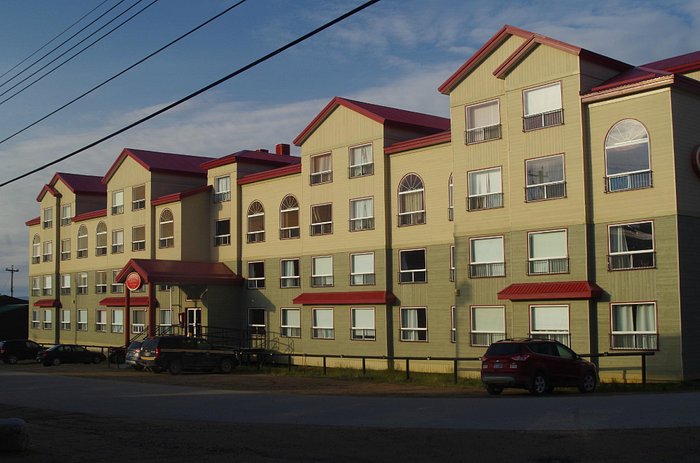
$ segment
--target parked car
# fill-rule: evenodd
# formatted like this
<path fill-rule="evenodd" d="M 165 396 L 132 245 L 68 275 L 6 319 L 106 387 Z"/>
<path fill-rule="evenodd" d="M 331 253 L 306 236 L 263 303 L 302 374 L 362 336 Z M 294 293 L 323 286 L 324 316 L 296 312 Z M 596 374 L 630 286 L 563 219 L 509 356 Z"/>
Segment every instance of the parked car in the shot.
<path fill-rule="evenodd" d="M 218 371 L 222 373 L 229 373 L 240 363 L 238 352 L 229 348 L 213 346 L 205 339 L 185 336 L 157 336 L 143 340 L 140 353 L 140 364 L 154 372 L 160 372 L 166 370 L 175 375 L 180 373 L 184 370 L 201 370 Z"/>
<path fill-rule="evenodd" d="M 10 340 L 0 341 L 0 358 L 4 363 L 15 364 L 19 360 L 36 359 L 38 353 L 44 350 L 42 346 L 31 340 L 25 339 L 20 339 L 18 340 Z"/>
<path fill-rule="evenodd" d="M 596 366 L 592 363 L 583 359 L 568 347 L 557 341 L 527 338 L 529 339 L 503 340 L 491 344 L 482 358 L 481 379 L 489 394 L 496 395 L 501 393 L 504 388 L 521 388 L 529 390 L 533 395 L 542 395 L 550 392 L 556 387 L 578 387 L 581 392 L 593 392 L 597 386 L 598 380 Z"/>
<path fill-rule="evenodd" d="M 45 366 L 57 366 L 63 363 L 83 363 L 87 364 L 92 363 L 98 364 L 107 358 L 103 353 L 91 351 L 80 345 L 66 344 L 58 344 L 42 352 L 37 355 L 37 361 L 41 363 Z"/>
<path fill-rule="evenodd" d="M 125 358 L 125 364 L 130 366 L 137 370 L 142 370 L 143 366 L 140 362 L 140 354 L 142 345 L 142 341 L 132 341 L 127 348 Z"/>

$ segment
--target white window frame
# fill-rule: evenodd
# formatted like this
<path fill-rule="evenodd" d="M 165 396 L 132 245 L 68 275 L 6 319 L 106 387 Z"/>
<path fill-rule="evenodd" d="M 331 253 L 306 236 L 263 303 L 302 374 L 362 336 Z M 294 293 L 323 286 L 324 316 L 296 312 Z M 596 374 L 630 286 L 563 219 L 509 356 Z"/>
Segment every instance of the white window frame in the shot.
<path fill-rule="evenodd" d="M 256 200 L 251 203 L 248 209 L 247 216 L 247 243 L 256 243 L 265 241 L 265 213 L 263 205 L 261 202 Z M 252 229 L 252 221 L 261 217 L 262 219 L 261 229 Z M 254 210 L 254 206 L 257 208 Z"/>
<path fill-rule="evenodd" d="M 41 277 L 37 276 L 33 276 L 32 279 L 32 284 L 31 295 L 34 296 L 41 296 L 42 290 L 42 281 Z"/>
<path fill-rule="evenodd" d="M 145 209 L 146 203 L 146 188 L 145 183 L 141 185 L 137 185 L 132 187 L 131 191 L 132 195 L 132 211 L 135 211 Z M 138 188 L 143 188 L 143 198 L 139 198 L 135 195 Z"/>
<path fill-rule="evenodd" d="M 69 204 L 65 204 L 61 205 L 61 220 L 60 222 L 61 226 L 66 226 L 71 224 L 72 218 L 72 204 L 68 203 Z"/>
<path fill-rule="evenodd" d="M 51 309 L 44 309 L 43 312 L 42 328 L 45 330 L 49 330 L 53 328 L 53 310 Z"/>
<path fill-rule="evenodd" d="M 426 224 L 426 210 L 425 183 L 421 177 L 415 173 L 409 173 L 404 176 L 399 183 L 397 191 L 398 193 L 397 199 L 398 203 L 398 227 Z M 420 196 L 421 208 L 409 209 L 405 204 L 401 197 L 407 195 L 413 195 Z"/>
<path fill-rule="evenodd" d="M 174 247 L 174 236 L 175 232 L 174 221 L 174 213 L 169 209 L 163 209 L 159 215 L 159 248 L 170 248 Z M 171 231 L 168 235 L 167 230 L 164 233 L 164 231 L 164 230 L 171 227 Z M 164 218 L 167 212 L 169 216 Z"/>
<path fill-rule="evenodd" d="M 41 327 L 40 311 L 36 309 L 32 309 L 32 313 L 31 328 L 36 329 L 40 329 Z"/>
<path fill-rule="evenodd" d="M 52 228 L 53 224 L 53 208 L 49 207 L 50 208 L 45 208 L 43 211 L 43 218 L 42 225 L 43 229 L 47 229 Z"/>
<path fill-rule="evenodd" d="M 554 154 L 556 155 L 547 156 L 525 160 L 525 173 L 526 179 L 525 198 L 526 202 L 532 202 L 546 200 L 566 198 L 566 181 L 565 160 L 563 154 Z M 543 178 L 535 180 L 531 183 L 531 179 L 529 165 L 534 163 L 556 159 L 560 159 L 561 169 L 561 180 L 553 180 L 547 181 Z"/>
<path fill-rule="evenodd" d="M 492 343 L 506 338 L 505 306 L 485 306 L 470 306 L 470 345 L 478 347 L 487 347 Z M 479 322 L 477 314 L 482 311 L 495 312 L 490 317 L 490 321 L 494 326 L 485 327 L 479 326 Z M 498 318 L 501 322 L 499 326 L 495 326 L 498 322 Z"/>
<path fill-rule="evenodd" d="M 124 283 L 119 283 L 114 280 L 116 280 L 116 276 L 119 274 L 120 270 L 112 270 L 112 282 L 110 288 L 110 292 L 116 294 L 120 294 L 124 293 Z"/>
<path fill-rule="evenodd" d="M 456 255 L 456 250 L 455 245 L 451 245 L 450 248 L 449 272 L 449 281 L 454 282 L 456 278 L 456 269 L 455 265 Z"/>
<path fill-rule="evenodd" d="M 95 271 L 95 294 L 107 294 L 107 271 Z"/>
<path fill-rule="evenodd" d="M 118 229 L 116 230 L 112 230 L 112 234 L 111 253 L 113 254 L 124 253 L 124 229 Z"/>
<path fill-rule="evenodd" d="M 472 144 L 484 142 L 501 138 L 500 105 L 499 99 L 495 99 L 466 106 L 465 109 L 466 131 L 465 140 L 467 144 Z M 473 112 L 478 109 L 495 106 L 496 108 L 497 121 L 495 123 L 478 125 L 473 121 L 474 117 Z"/>
<path fill-rule="evenodd" d="M 569 273 L 568 243 L 568 230 L 564 229 L 555 229 L 553 230 L 545 230 L 528 232 L 528 275 L 535 275 L 550 274 Z M 554 234 L 557 233 L 563 233 L 564 237 L 564 254 L 551 253 L 543 258 L 533 257 L 533 247 L 532 237 L 536 235 Z"/>
<path fill-rule="evenodd" d="M 505 261 L 504 236 L 487 236 L 481 237 L 470 238 L 469 243 L 469 274 L 470 278 L 501 277 L 505 276 Z M 500 260 L 495 260 L 477 261 L 476 250 L 475 245 L 479 242 L 486 242 L 488 241 L 500 241 L 501 255 Z"/>
<path fill-rule="evenodd" d="M 107 310 L 103 309 L 99 309 L 95 311 L 95 332 L 107 332 Z"/>
<path fill-rule="evenodd" d="M 452 173 L 451 173 L 448 180 L 448 221 L 454 221 L 454 178 Z"/>
<path fill-rule="evenodd" d="M 312 339 L 322 339 L 331 340 L 335 339 L 334 320 L 334 309 L 331 307 L 319 307 L 317 308 L 312 308 Z M 330 325 L 324 324 L 318 321 L 317 316 L 321 312 L 330 312 Z"/>
<path fill-rule="evenodd" d="M 77 330 L 80 331 L 87 331 L 88 329 L 88 310 L 84 309 L 78 309 L 77 314 Z"/>
<path fill-rule="evenodd" d="M 503 207 L 503 177 L 502 168 L 499 166 L 467 172 L 468 183 L 467 188 L 467 210 L 472 211 L 492 209 Z M 477 176 L 486 175 L 488 179 L 485 192 L 479 191 L 475 193 L 475 188 L 481 188 Z M 492 174 L 498 172 L 498 180 L 497 185 L 491 185 L 490 179 Z"/>
<path fill-rule="evenodd" d="M 608 269 L 611 271 L 618 271 L 655 268 L 656 264 L 655 239 L 655 229 L 653 221 L 634 222 L 608 225 Z M 614 229 L 634 226 L 643 224 L 650 224 L 651 228 L 651 237 L 650 241 L 651 245 L 650 249 L 626 251 L 612 251 L 613 238 L 612 231 Z"/>
<path fill-rule="evenodd" d="M 529 336 L 533 338 L 545 339 L 558 341 L 565 345 L 570 346 L 571 341 L 570 328 L 570 306 L 565 304 L 534 304 L 529 306 L 530 330 Z M 535 320 L 536 317 L 535 312 L 540 310 L 544 313 L 547 311 L 564 311 L 565 315 L 564 319 L 564 323 L 560 325 L 555 323 L 550 320 L 545 321 L 543 327 L 537 327 Z M 553 318 L 550 315 L 549 319 Z"/>
<path fill-rule="evenodd" d="M 63 261 L 70 260 L 71 258 L 71 240 L 70 238 L 66 238 L 61 240 L 60 258 L 62 262 Z"/>
<path fill-rule="evenodd" d="M 71 310 L 69 309 L 61 309 L 61 311 L 60 326 L 62 330 L 70 330 L 71 328 Z"/>
<path fill-rule="evenodd" d="M 147 315 L 146 310 L 142 309 L 132 309 L 131 326 L 131 334 L 139 334 L 144 332 L 147 320 Z"/>
<path fill-rule="evenodd" d="M 281 308 L 280 317 L 281 334 L 283 337 L 294 338 L 301 338 L 301 310 L 298 308 Z M 296 312 L 297 323 L 293 323 L 293 321 L 290 321 L 288 314 Z"/>
<path fill-rule="evenodd" d="M 400 340 L 403 342 L 428 342 L 428 320 L 427 307 L 400 307 Z M 416 314 L 415 325 L 412 324 L 413 320 L 406 319 L 409 311 L 415 311 Z M 424 326 L 422 326 L 419 314 L 422 310 L 424 314 Z"/>
<path fill-rule="evenodd" d="M 44 275 L 43 277 L 43 281 L 42 296 L 51 296 L 53 293 L 52 287 L 53 285 L 53 275 Z"/>
<path fill-rule="evenodd" d="M 107 234 L 108 236 L 107 227 L 104 222 L 100 222 L 96 227 L 96 231 L 95 256 L 107 256 L 108 241 Z M 80 255 L 80 250 L 78 250 L 79 254 L 79 257 L 87 257 L 87 228 L 85 236 L 86 240 L 84 251 L 84 255 Z"/>
<path fill-rule="evenodd" d="M 374 174 L 373 147 L 371 143 L 355 146 L 349 148 L 349 163 L 348 178 L 355 178 Z M 362 150 L 366 149 L 369 149 L 369 161 L 364 162 L 360 159 L 358 163 L 358 158 L 362 158 Z M 357 154 L 359 150 L 359 156 Z"/>
<path fill-rule="evenodd" d="M 61 274 L 60 278 L 61 282 L 60 294 L 63 295 L 70 295 L 72 286 L 71 285 L 71 275 L 72 274 L 69 273 L 65 274 Z"/>
<path fill-rule="evenodd" d="M 312 264 L 311 287 L 328 287 L 334 285 L 333 266 L 333 256 L 312 256 Z M 323 273 L 317 273 L 317 263 L 321 259 L 329 259 L 331 267 L 331 274 Z"/>
<path fill-rule="evenodd" d="M 349 223 L 349 231 L 355 231 L 370 230 L 374 229 L 375 224 L 374 221 L 374 204 L 373 197 L 365 197 L 361 198 L 350 199 L 349 214 L 350 218 Z M 370 205 L 370 211 L 369 215 L 357 216 L 355 214 L 355 203 L 363 202 L 364 201 L 368 201 Z"/>
<path fill-rule="evenodd" d="M 231 197 L 231 179 L 230 175 L 225 175 L 227 176 L 216 177 L 214 183 L 214 202 L 217 203 L 230 201 Z"/>
<path fill-rule="evenodd" d="M 607 135 L 605 141 L 605 172 L 606 178 L 605 191 L 608 193 L 648 188 L 652 187 L 653 183 L 651 168 L 651 154 L 648 129 L 639 121 L 634 119 L 622 119 L 613 125 Z M 646 168 L 613 173 L 610 172 L 609 163 L 610 154 L 618 149 L 623 148 L 646 145 Z M 634 139 L 622 140 L 615 143 L 611 140 L 615 135 L 620 134 L 619 128 L 632 123 L 635 127 L 643 129 L 643 136 Z M 623 131 L 621 135 L 625 135 Z"/>
<path fill-rule="evenodd" d="M 316 155 L 310 157 L 310 177 L 309 179 L 310 185 L 314 185 L 328 183 L 332 182 L 333 178 L 332 159 L 332 155 L 330 152 Z M 316 171 L 315 163 L 317 159 L 321 158 L 326 157 L 329 159 L 330 169 L 324 170 L 320 170 Z"/>
<path fill-rule="evenodd" d="M 300 272 L 301 268 L 300 263 L 300 259 L 296 258 L 292 259 L 280 259 L 280 288 L 297 288 L 301 286 L 301 279 Z M 296 274 L 292 275 L 288 275 L 286 272 L 285 262 L 296 262 L 295 266 Z"/>
<path fill-rule="evenodd" d="M 656 302 L 650 301 L 636 302 L 626 303 L 618 302 L 610 304 L 610 321 L 611 343 L 611 349 L 616 350 L 658 350 L 658 311 Z M 615 307 L 632 307 L 631 326 L 624 330 L 616 329 L 615 320 L 619 318 L 615 314 Z M 654 329 L 641 329 L 637 327 L 641 324 L 639 310 L 640 306 L 652 306 Z"/>
<path fill-rule="evenodd" d="M 146 249 L 146 229 L 145 225 L 141 225 L 132 227 L 132 252 L 143 251 Z M 141 229 L 143 230 L 143 239 L 135 240 L 136 230 Z"/>
<path fill-rule="evenodd" d="M 320 204 L 312 205 L 310 215 L 311 219 L 310 234 L 312 236 L 317 236 L 328 235 L 333 233 L 333 203 L 326 203 Z M 323 207 L 330 207 L 330 220 L 316 222 L 317 219 L 315 217 L 314 210 Z"/>
<path fill-rule="evenodd" d="M 284 197 L 280 204 L 280 239 L 291 239 L 300 237 L 300 225 L 299 214 L 300 212 L 299 203 L 296 197 L 290 194 Z M 285 227 L 282 225 L 285 224 L 287 215 L 296 213 L 297 221 L 296 219 L 297 226 Z M 292 202 L 291 201 L 295 202 L 292 204 L 287 204 Z"/>
<path fill-rule="evenodd" d="M 53 259 L 53 250 L 52 241 L 50 240 L 48 241 L 44 241 L 43 244 L 43 259 L 42 257 L 43 262 L 51 262 Z"/>
<path fill-rule="evenodd" d="M 351 268 L 350 281 L 351 286 L 376 285 L 375 262 L 375 252 L 363 252 L 361 253 L 354 253 L 350 254 L 350 266 Z M 361 256 L 372 256 L 371 271 L 357 271 L 356 266 L 355 258 Z"/>
<path fill-rule="evenodd" d="M 457 337 L 456 317 L 457 315 L 455 306 L 451 306 L 450 311 L 450 340 L 452 343 L 456 343 Z"/>
<path fill-rule="evenodd" d="M 124 213 L 124 190 L 117 190 L 112 192 L 111 197 L 112 202 L 111 211 L 111 215 L 118 215 Z"/>
<path fill-rule="evenodd" d="M 554 82 L 548 84 L 523 90 L 523 130 L 527 131 L 539 129 L 564 124 L 562 87 L 561 82 Z M 528 102 L 528 95 L 554 88 L 558 88 L 558 104 L 551 105 L 543 110 L 530 108 Z"/>
<path fill-rule="evenodd" d="M 110 317 L 111 317 L 110 322 L 110 329 L 112 333 L 124 333 L 124 309 L 112 309 Z M 118 313 L 121 316 L 117 316 Z"/>
<path fill-rule="evenodd" d="M 427 278 L 427 250 L 423 248 L 419 248 L 415 249 L 403 249 L 398 251 L 399 283 L 402 284 L 427 283 L 428 279 Z M 404 269 L 402 265 L 402 254 L 411 252 L 423 252 L 424 267 L 420 268 L 419 267 L 413 268 L 408 268 Z"/>
<path fill-rule="evenodd" d="M 77 286 L 77 290 L 75 294 L 82 295 L 88 294 L 88 273 L 86 272 L 82 272 L 78 274 Z"/>
<path fill-rule="evenodd" d="M 248 273 L 247 284 L 248 289 L 265 289 L 265 261 L 249 261 L 247 264 Z M 262 276 L 259 275 L 253 276 L 255 274 L 254 270 L 257 268 L 262 270 Z"/>
<path fill-rule="evenodd" d="M 376 312 L 374 307 L 351 307 L 351 340 L 358 341 L 356 340 L 365 341 L 376 341 Z M 357 315 L 359 312 L 366 313 L 371 313 L 371 324 L 358 321 Z"/>
<path fill-rule="evenodd" d="M 231 237 L 230 232 L 231 228 L 230 218 L 226 218 L 222 219 L 216 220 L 214 230 L 214 246 L 221 246 L 230 245 L 231 241 Z M 224 234 L 219 234 L 218 224 L 228 222 L 228 233 Z"/>
<path fill-rule="evenodd" d="M 41 240 L 38 234 L 34 236 L 32 242 L 32 264 L 37 264 L 41 262 L 41 257 L 42 251 Z"/>

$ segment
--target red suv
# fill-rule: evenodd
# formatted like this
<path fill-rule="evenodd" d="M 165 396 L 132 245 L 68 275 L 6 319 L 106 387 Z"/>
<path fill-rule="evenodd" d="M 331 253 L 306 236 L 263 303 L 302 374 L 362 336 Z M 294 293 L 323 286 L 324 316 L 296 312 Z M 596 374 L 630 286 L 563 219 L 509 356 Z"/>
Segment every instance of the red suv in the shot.
<path fill-rule="evenodd" d="M 593 392 L 597 385 L 597 371 L 594 364 L 583 359 L 569 348 L 558 341 L 527 338 L 529 339 L 503 340 L 491 344 L 482 359 L 481 378 L 489 394 L 496 395 L 501 393 L 504 388 L 521 388 L 529 390 L 533 395 L 542 395 L 550 392 L 556 387 L 578 387 L 581 392 Z"/>

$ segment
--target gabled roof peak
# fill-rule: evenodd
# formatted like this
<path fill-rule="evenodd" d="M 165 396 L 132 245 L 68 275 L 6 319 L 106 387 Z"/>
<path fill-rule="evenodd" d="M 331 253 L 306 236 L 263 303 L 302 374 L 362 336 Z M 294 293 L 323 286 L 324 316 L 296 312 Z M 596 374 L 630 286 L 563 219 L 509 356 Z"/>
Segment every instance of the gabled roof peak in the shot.
<path fill-rule="evenodd" d="M 142 150 L 129 148 L 125 148 L 117 158 L 101 181 L 106 185 L 124 160 L 129 156 L 150 172 L 157 172 L 168 173 L 177 175 L 196 176 L 206 177 L 206 171 L 200 167 L 201 164 L 212 160 L 214 158 L 199 156 L 188 155 Z"/>

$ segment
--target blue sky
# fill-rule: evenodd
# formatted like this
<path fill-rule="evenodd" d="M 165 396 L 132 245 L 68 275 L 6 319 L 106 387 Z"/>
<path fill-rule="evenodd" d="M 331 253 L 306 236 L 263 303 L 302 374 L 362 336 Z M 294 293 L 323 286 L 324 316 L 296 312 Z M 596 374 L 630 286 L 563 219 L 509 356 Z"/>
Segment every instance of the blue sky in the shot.
<path fill-rule="evenodd" d="M 40 214 L 35 196 L 56 171 L 103 175 L 123 147 L 219 157 L 242 149 L 273 148 L 276 143 L 289 143 L 334 95 L 402 108 L 448 116 L 448 98 L 438 93 L 436 88 L 505 23 L 536 32 L 636 65 L 699 50 L 700 2 L 612 0 L 608 1 L 384 0 L 354 17 L 168 113 L 57 166 L 0 189 L 0 270 L 13 265 L 22 269 L 16 276 L 15 295 L 27 295 L 28 235 L 24 222 Z M 364 2 L 360 0 L 249 0 L 215 22 L 37 126 L 0 145 L 0 183 L 95 140 L 235 70 Z M 12 100 L 0 105 L 0 139 L 29 124 L 229 6 L 235 0 L 160 0 L 113 34 Z M 0 3 L 0 75 L 101 2 L 96 0 L 7 0 Z M 9 294 L 9 271 L 0 273 L 0 293 Z M 113 11 L 119 12 L 138 0 L 126 0 Z M 120 0 L 109 0 L 97 12 L 102 12 Z M 21 67 L 0 79 L 0 85 L 16 73 Z M 143 0 L 132 12 L 152 1 Z M 14 83 L 0 87 L 0 94 Z"/>

